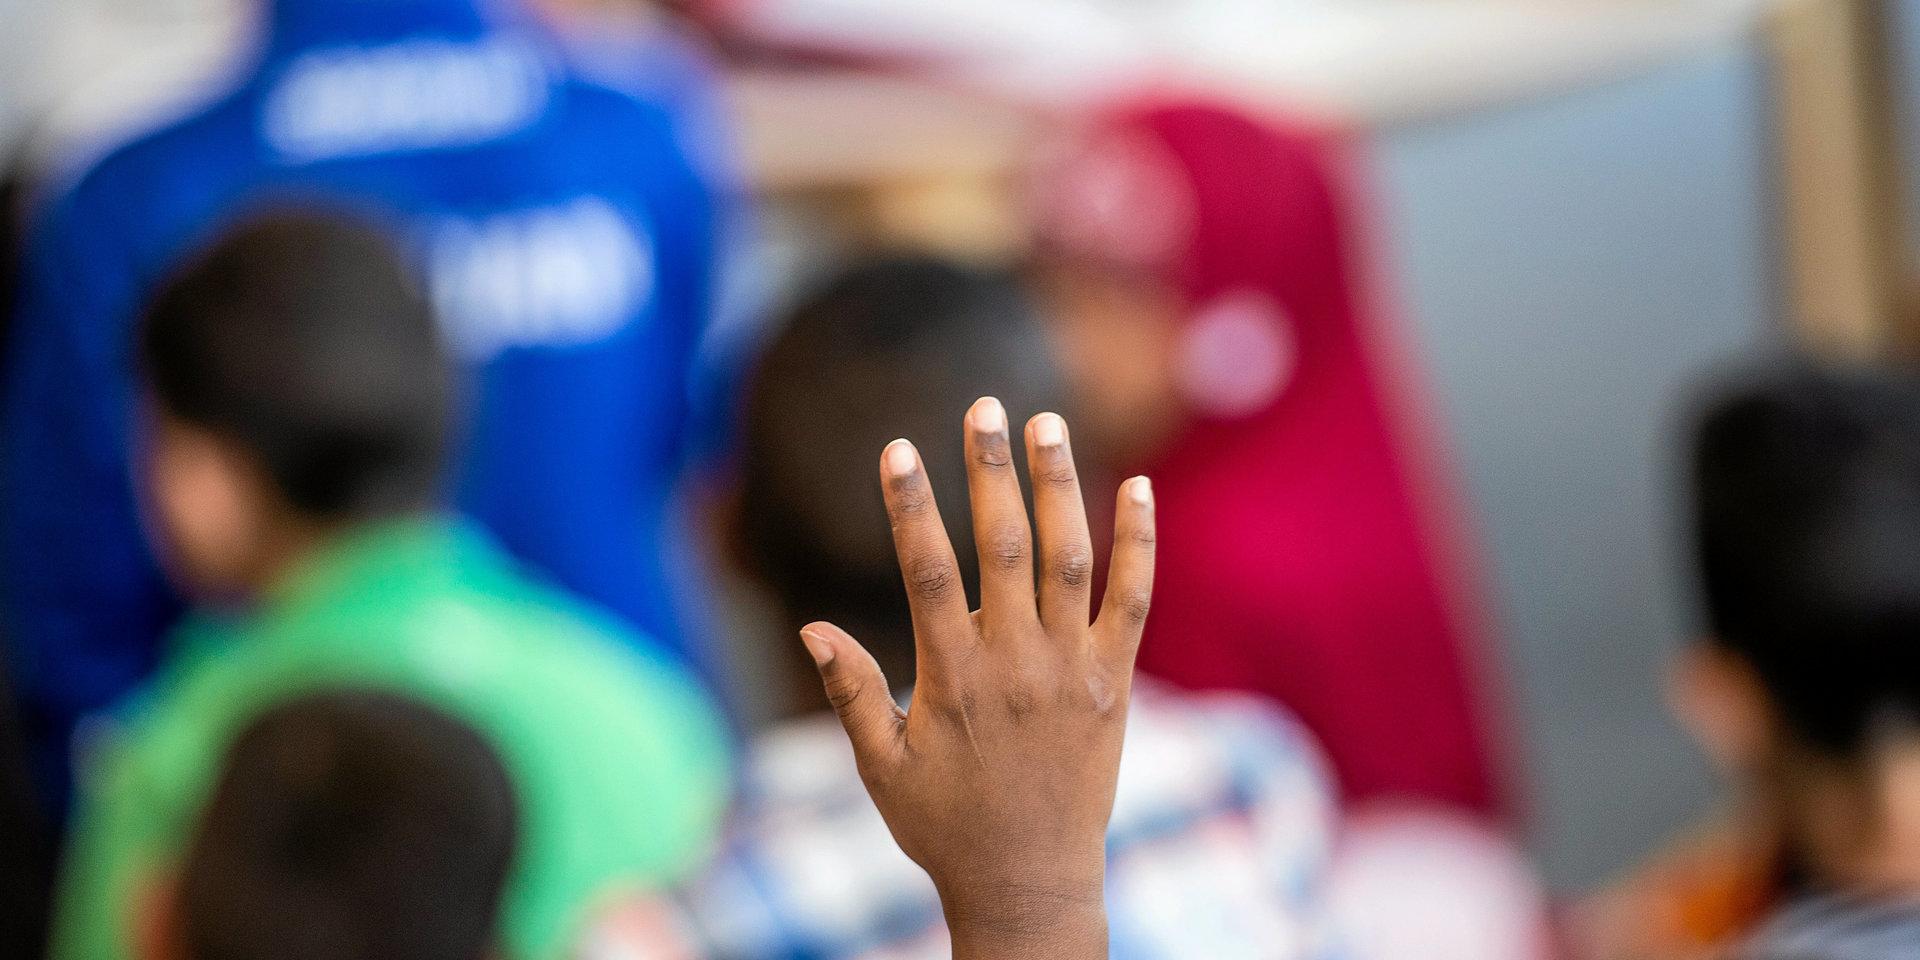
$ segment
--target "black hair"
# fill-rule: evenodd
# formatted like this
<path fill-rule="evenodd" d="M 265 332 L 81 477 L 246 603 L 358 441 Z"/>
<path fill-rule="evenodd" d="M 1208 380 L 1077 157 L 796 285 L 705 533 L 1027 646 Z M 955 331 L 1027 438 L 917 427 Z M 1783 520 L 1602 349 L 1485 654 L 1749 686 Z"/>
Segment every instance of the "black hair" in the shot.
<path fill-rule="evenodd" d="M 303 514 L 322 519 L 354 519 L 427 507 L 436 497 L 450 426 L 452 375 L 429 303 L 396 249 L 377 227 L 332 214 L 285 210 L 249 219 L 227 231 L 176 274 L 148 305 L 139 339 L 140 365 L 162 410 L 235 443 L 257 460 L 285 500 Z"/>
<path fill-rule="evenodd" d="M 228 751 L 225 768 L 189 849 L 179 878 L 178 921 L 186 956 L 196 960 L 482 960 L 494 952 L 500 903 L 517 842 L 518 818 L 513 789 L 501 762 L 478 732 L 436 709 L 390 693 L 351 690 L 307 694 L 270 709 L 252 722 Z"/>
<path fill-rule="evenodd" d="M 1709 407 L 1695 434 L 1692 483 L 1697 557 L 1708 624 L 1713 640 L 1752 665 L 1796 740 L 1825 755 L 1852 758 L 1881 736 L 1920 731 L 1920 379 L 1909 373 L 1886 370 L 1846 370 L 1800 365 L 1753 376 Z"/>
<path fill-rule="evenodd" d="M 978 584 L 965 481 L 962 417 L 974 399 L 996 395 L 1009 410 L 1017 448 L 1021 418 L 1051 408 L 1063 391 L 1034 308 L 1012 272 L 964 266 L 926 257 L 899 257 L 862 264 L 828 281 L 797 305 L 765 353 L 746 394 L 742 475 L 741 546 L 751 569 L 791 613 L 838 622 L 868 643 L 893 644 L 896 650 L 873 649 L 897 684 L 911 683 L 911 631 L 878 482 L 878 457 L 886 442 L 904 435 L 919 447 L 968 585 Z"/>

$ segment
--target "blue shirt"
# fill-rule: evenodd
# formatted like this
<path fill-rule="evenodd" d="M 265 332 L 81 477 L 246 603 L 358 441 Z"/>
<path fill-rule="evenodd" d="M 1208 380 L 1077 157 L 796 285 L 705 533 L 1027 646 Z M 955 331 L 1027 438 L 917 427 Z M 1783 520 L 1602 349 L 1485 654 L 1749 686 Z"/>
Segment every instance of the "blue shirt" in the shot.
<path fill-rule="evenodd" d="M 131 453 L 138 444 L 131 332 L 143 302 L 191 253 L 238 219 L 283 205 L 340 207 L 388 223 L 421 265 L 468 378 L 467 419 L 450 498 L 526 561 L 699 664 L 674 611 L 668 543 L 670 494 L 717 396 L 699 349 L 712 300 L 722 192 L 684 150 L 685 124 L 673 108 L 594 77 L 514 11 L 463 0 L 273 0 L 253 64 L 212 104 L 109 152 L 48 197 L 30 230 L 0 412 L 0 529 L 8 636 L 16 683 L 43 742 L 62 741 L 79 718 L 112 702 L 156 665 L 159 638 L 181 611 L 143 534 Z"/>

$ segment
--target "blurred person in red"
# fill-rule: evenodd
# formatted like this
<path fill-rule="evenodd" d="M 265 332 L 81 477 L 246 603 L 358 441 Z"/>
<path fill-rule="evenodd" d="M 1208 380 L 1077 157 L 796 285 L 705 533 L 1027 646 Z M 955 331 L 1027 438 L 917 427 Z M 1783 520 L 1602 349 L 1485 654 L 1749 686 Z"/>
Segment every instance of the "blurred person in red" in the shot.
<path fill-rule="evenodd" d="M 1261 123 L 1210 105 L 1177 104 L 1120 111 L 1044 171 L 1038 193 L 1039 279 L 1095 437 L 1125 464 L 1155 476 L 1167 521 L 1156 613 L 1139 660 L 1143 670 L 1191 688 L 1249 690 L 1273 696 L 1297 712 L 1329 752 L 1349 803 L 1409 798 L 1501 818 L 1508 810 L 1489 700 L 1479 675 L 1486 641 L 1459 546 L 1449 536 L 1449 490 L 1423 446 L 1409 382 L 1391 367 L 1390 339 L 1367 303 L 1337 136 Z"/>

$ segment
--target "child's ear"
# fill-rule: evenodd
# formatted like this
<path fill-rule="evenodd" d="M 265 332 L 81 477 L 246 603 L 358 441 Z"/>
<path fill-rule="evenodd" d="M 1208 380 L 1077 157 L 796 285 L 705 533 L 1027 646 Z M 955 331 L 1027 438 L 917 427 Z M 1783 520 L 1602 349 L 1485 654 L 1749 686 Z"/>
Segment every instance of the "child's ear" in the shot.
<path fill-rule="evenodd" d="M 206 429 L 163 415 L 154 417 L 145 473 L 147 496 L 166 569 L 176 583 L 203 597 L 229 596 L 243 591 L 268 523 L 278 507 L 263 469 L 231 442 Z"/>
<path fill-rule="evenodd" d="M 133 913 L 131 920 L 136 960 L 188 960 L 181 917 L 177 879 L 172 874 L 158 874 L 142 884 L 129 907 Z"/>
<path fill-rule="evenodd" d="M 1757 769 L 1768 754 L 1777 733 L 1776 713 L 1760 677 L 1748 661 L 1709 642 L 1695 642 L 1676 657 L 1668 672 L 1667 692 L 1670 706 L 1676 717 L 1720 772 L 1730 777 L 1744 777 Z"/>

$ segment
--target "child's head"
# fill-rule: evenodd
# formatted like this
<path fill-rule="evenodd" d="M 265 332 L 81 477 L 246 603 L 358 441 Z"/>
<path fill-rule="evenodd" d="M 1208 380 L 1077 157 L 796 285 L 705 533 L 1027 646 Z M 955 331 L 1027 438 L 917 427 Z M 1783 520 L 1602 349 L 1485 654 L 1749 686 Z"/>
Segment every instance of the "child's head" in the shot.
<path fill-rule="evenodd" d="M 342 524 L 422 509 L 434 501 L 448 435 L 451 389 L 432 310 L 386 236 L 371 226 L 323 215 L 286 213 L 252 220 L 222 235 L 175 276 L 149 304 L 139 336 L 139 359 L 154 411 L 145 476 L 149 500 L 174 571 L 196 589 L 220 593 L 255 589 L 302 537 Z"/>
<path fill-rule="evenodd" d="M 170 895 L 153 900 L 144 935 L 145 960 L 480 960 L 495 953 L 495 925 L 517 838 L 517 808 L 508 776 L 494 752 L 478 734 L 449 715 L 398 696 L 372 692 L 337 692 L 308 695 L 272 709 L 254 721 L 229 750 L 222 775 Z"/>
<path fill-rule="evenodd" d="M 868 264 L 841 275 L 805 299 L 791 314 L 755 372 L 747 397 L 738 549 L 749 571 L 791 615 L 830 620 L 860 635 L 898 685 L 912 682 L 913 645 L 892 542 L 873 471 L 873 452 L 902 435 L 916 442 L 936 490 L 965 491 L 959 416 L 981 395 L 1001 398 L 1017 424 L 1023 416 L 1054 408 L 1061 389 L 1043 331 L 1014 275 L 923 258 L 900 258 Z M 966 496 L 948 493 L 940 503 L 968 584 L 976 582 Z M 822 706 L 817 675 L 796 644 L 784 643 L 794 657 L 797 687 Z"/>
<path fill-rule="evenodd" d="M 1680 685 L 1682 708 L 1712 753 L 1752 789 L 1784 831 L 1803 867 L 1842 883 L 1854 854 L 1900 830 L 1901 805 L 1885 804 L 1892 782 L 1920 751 L 1920 381 L 1906 374 L 1801 368 L 1756 379 L 1712 405 L 1696 432 L 1692 454 L 1695 538 L 1709 639 L 1691 654 Z"/>

